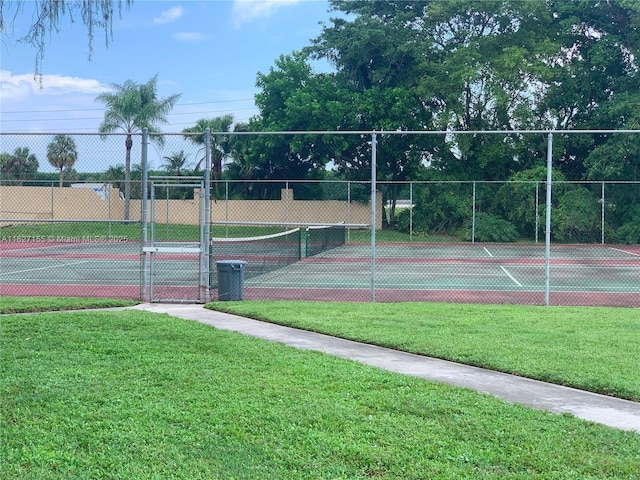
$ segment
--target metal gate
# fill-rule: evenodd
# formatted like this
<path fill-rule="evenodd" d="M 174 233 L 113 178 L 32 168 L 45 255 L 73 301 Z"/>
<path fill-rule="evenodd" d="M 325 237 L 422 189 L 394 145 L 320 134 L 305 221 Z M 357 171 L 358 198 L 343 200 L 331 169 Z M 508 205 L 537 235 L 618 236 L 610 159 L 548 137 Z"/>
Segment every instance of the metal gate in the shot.
<path fill-rule="evenodd" d="M 205 303 L 209 301 L 208 222 L 208 212 L 205 180 L 201 177 L 149 177 L 149 205 L 148 238 L 143 241 L 143 268 L 143 296 L 150 302 L 172 302 Z M 193 210 L 197 210 L 198 225 L 185 224 L 181 219 L 193 217 Z"/>

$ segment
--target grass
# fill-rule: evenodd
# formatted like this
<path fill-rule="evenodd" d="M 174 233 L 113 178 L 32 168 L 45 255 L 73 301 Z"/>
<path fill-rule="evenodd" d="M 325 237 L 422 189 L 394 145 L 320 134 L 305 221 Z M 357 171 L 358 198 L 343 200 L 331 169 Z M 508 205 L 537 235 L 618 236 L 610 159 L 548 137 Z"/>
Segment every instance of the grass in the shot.
<path fill-rule="evenodd" d="M 129 241 L 138 241 L 141 237 L 141 225 L 137 223 L 125 224 L 114 220 L 110 222 L 83 222 L 28 224 L 7 226 L 0 228 L 0 238 L 8 239 L 18 237 L 35 237 L 39 239 L 55 238 L 112 237 L 125 238 Z M 212 225 L 211 237 L 240 237 L 264 235 L 283 231 L 283 227 L 269 226 Z M 155 223 L 155 235 L 157 240 L 186 241 L 197 241 L 199 237 L 199 227 L 195 225 L 180 225 Z M 427 237 L 415 234 L 413 236 L 393 230 L 381 230 L 376 232 L 376 238 L 378 242 L 405 242 L 446 241 L 445 237 Z M 370 242 L 370 229 L 354 229 L 349 232 L 349 242 Z"/>
<path fill-rule="evenodd" d="M 571 416 L 547 414 L 466 390 L 395 374 L 315 352 L 303 351 L 163 315 L 133 311 L 75 312 L 4 316 L 0 318 L 0 479 L 23 479 L 293 479 L 571 479 L 640 478 L 640 435 L 582 421 Z M 311 310 L 301 305 L 298 311 Z"/>
<path fill-rule="evenodd" d="M 34 312 L 100 308 L 122 307 L 134 305 L 140 302 L 113 299 L 93 298 L 74 298 L 60 297 L 56 298 L 38 297 L 5 297 L 0 299 L 0 314 Z"/>
<path fill-rule="evenodd" d="M 640 401 L 640 371 L 637 366 L 640 349 L 640 316 L 637 309 L 577 307 L 556 307 L 501 305 L 477 305 L 422 303 L 335 303 L 253 301 L 249 302 L 214 302 L 207 307 L 258 319 L 405 351 L 487 368 L 637 401 Z"/>
<path fill-rule="evenodd" d="M 57 238 L 80 238 L 88 236 L 95 237 L 107 237 L 111 236 L 122 237 L 132 240 L 139 240 L 141 227 L 140 224 L 133 223 L 125 224 L 115 220 L 111 222 L 78 222 L 56 223 L 33 223 L 18 225 L 7 226 L 0 228 L 0 238 L 31 237 L 35 237 L 40 239 Z"/>

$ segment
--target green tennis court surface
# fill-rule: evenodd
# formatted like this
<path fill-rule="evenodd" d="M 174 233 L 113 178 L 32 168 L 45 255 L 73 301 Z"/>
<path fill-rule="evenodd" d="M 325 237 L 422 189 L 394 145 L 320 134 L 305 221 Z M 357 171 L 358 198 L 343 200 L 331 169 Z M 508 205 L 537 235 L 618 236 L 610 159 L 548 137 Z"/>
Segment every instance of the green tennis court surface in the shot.
<path fill-rule="evenodd" d="M 215 290 L 215 259 L 234 258 L 246 260 L 249 274 L 245 280 L 246 298 L 284 298 L 352 300 L 368 301 L 372 289 L 380 294 L 379 299 L 404 300 L 475 301 L 526 303 L 540 303 L 547 279 L 544 245 L 432 244 L 377 244 L 373 263 L 371 246 L 367 244 L 346 244 L 309 256 L 302 250 L 289 250 L 287 262 L 281 264 L 275 252 L 264 246 L 250 250 L 230 245 L 223 251 L 213 243 L 211 283 Z M 116 292 L 117 297 L 139 297 L 142 274 L 151 275 L 141 267 L 140 245 L 136 243 L 92 244 L 4 247 L 0 255 L 0 293 L 26 295 L 54 291 L 71 294 L 78 292 Z M 557 303 L 608 304 L 640 306 L 640 248 L 636 246 L 559 246 L 550 249 L 549 284 Z M 197 255 L 157 254 L 152 274 L 156 292 L 162 295 L 164 291 L 185 300 L 198 285 L 200 275 Z M 574 297 L 563 303 L 562 295 Z"/>
<path fill-rule="evenodd" d="M 546 267 L 543 248 L 535 247 L 453 246 L 381 245 L 376 247 L 376 259 L 374 271 L 375 285 L 380 288 L 415 289 L 504 290 L 544 290 L 546 278 Z M 589 255 L 585 257 L 587 249 L 577 248 L 560 248 L 552 253 L 550 271 L 553 286 L 559 289 L 577 291 L 640 292 L 640 256 L 634 253 L 608 248 L 589 249 Z M 289 288 L 366 288 L 370 285 L 372 272 L 368 245 L 341 247 L 260 277 L 247 285 Z"/>

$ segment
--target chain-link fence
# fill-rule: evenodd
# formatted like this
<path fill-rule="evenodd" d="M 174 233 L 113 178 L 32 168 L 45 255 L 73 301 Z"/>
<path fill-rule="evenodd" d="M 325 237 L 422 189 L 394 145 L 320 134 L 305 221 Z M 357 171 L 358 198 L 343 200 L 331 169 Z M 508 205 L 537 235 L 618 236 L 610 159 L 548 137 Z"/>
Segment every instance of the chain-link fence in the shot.
<path fill-rule="evenodd" d="M 384 146 L 384 135 L 373 132 L 351 132 L 347 142 L 356 153 L 347 161 L 334 154 L 329 166 L 310 171 L 315 148 L 337 148 L 341 135 L 300 133 L 297 162 L 305 167 L 294 170 L 275 161 L 256 165 L 242 160 L 243 141 L 222 153 L 215 149 L 223 134 L 197 135 L 130 136 L 65 134 L 55 135 L 0 134 L 0 295 L 75 296 L 102 296 L 158 301 L 206 302 L 228 295 L 229 282 L 242 299 L 298 299 L 360 301 L 422 301 L 586 305 L 640 306 L 640 181 L 571 181 L 550 176 L 541 157 L 530 178 L 514 176 L 489 181 L 429 179 L 403 180 Z M 425 153 L 416 157 L 427 175 L 438 168 Z M 224 279 L 230 262 L 240 267 Z"/>

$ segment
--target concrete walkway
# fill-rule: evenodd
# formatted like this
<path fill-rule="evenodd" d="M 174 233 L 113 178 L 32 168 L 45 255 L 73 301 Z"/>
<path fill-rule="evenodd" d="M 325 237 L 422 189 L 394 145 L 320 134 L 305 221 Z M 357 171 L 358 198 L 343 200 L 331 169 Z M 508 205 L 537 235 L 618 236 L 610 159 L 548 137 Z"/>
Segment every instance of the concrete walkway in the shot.
<path fill-rule="evenodd" d="M 200 322 L 220 329 L 233 331 L 302 349 L 315 350 L 391 371 L 476 390 L 505 400 L 556 413 L 568 413 L 580 418 L 617 428 L 640 433 L 640 403 L 620 399 L 479 368 L 407 353 L 268 323 L 205 309 L 202 305 L 180 304 L 142 304 L 131 308 L 160 313 L 166 313 L 176 317 Z"/>

